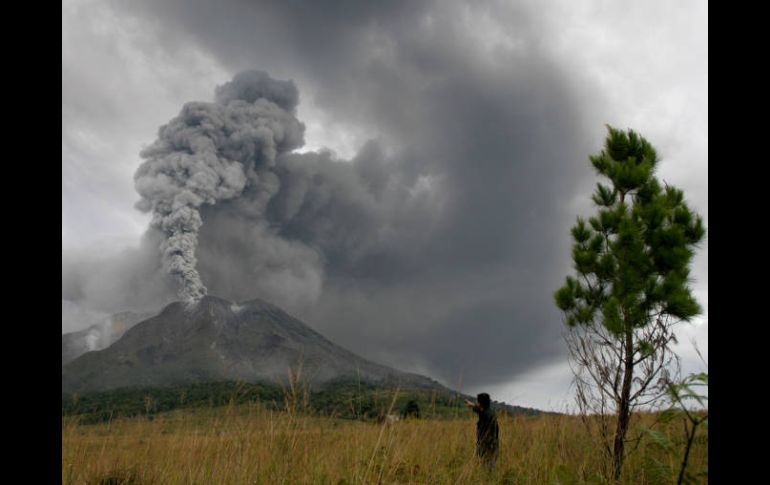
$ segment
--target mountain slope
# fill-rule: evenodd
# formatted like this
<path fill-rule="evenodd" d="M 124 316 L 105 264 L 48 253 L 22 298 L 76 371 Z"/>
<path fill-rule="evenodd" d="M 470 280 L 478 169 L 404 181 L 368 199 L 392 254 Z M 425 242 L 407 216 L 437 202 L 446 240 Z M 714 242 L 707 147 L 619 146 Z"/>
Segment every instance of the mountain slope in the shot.
<path fill-rule="evenodd" d="M 150 317 L 152 313 L 121 312 L 113 315 L 102 322 L 96 323 L 81 331 L 62 334 L 62 366 L 87 352 L 104 349 L 116 341 L 129 329 L 138 323 Z"/>
<path fill-rule="evenodd" d="M 157 315 L 133 326 L 117 341 L 106 349 L 85 353 L 62 367 L 62 391 L 83 393 L 129 387 L 156 387 L 205 382 L 230 381 L 287 383 L 290 369 L 315 390 L 337 381 L 354 380 L 382 385 L 450 391 L 434 381 L 422 376 L 403 372 L 368 361 L 338 346 L 277 307 L 258 299 L 238 304 L 208 295 L 192 307 L 180 302 L 169 304 Z"/>

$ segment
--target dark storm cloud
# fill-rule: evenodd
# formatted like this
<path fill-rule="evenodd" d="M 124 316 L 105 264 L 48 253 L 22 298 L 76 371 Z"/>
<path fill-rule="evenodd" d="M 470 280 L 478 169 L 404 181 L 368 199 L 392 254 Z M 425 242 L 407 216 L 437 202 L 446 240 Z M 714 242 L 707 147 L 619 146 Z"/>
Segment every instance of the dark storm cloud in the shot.
<path fill-rule="evenodd" d="M 235 299 L 262 297 L 283 305 L 338 342 L 363 355 L 397 367 L 412 366 L 453 385 L 461 373 L 465 382 L 492 384 L 505 381 L 562 355 L 561 322 L 550 296 L 569 268 L 568 228 L 574 219 L 576 193 L 590 186 L 587 155 L 598 148 L 591 145 L 601 127 L 584 127 L 581 107 L 587 102 L 542 44 L 546 35 L 523 8 L 455 2 L 224 2 L 121 2 L 126 12 L 164 25 L 163 49 L 183 49 L 186 44 L 204 50 L 234 72 L 260 68 L 276 79 L 294 79 L 301 108 L 305 86 L 330 117 L 363 127 L 380 140 L 367 143 L 351 161 L 340 161 L 325 153 L 283 154 L 276 158 L 277 189 L 263 213 L 249 213 L 261 193 L 246 189 L 241 197 L 202 207 L 197 266 L 209 293 Z M 491 25 L 506 34 L 497 41 Z"/>

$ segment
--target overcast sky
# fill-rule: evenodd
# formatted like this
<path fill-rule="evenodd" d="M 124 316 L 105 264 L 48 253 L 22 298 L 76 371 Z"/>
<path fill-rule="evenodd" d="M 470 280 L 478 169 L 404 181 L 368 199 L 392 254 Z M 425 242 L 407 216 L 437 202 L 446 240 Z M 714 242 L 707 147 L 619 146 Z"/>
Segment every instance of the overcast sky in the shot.
<path fill-rule="evenodd" d="M 293 82 L 300 96 L 294 117 L 304 124 L 304 145 L 278 156 L 275 169 L 276 191 L 264 210 L 252 211 L 259 194 L 203 208 L 198 258 L 201 276 L 210 293 L 237 301 L 258 297 L 277 303 L 336 342 L 365 357 L 406 370 L 419 372 L 466 392 L 488 392 L 496 399 L 519 405 L 561 410 L 572 403 L 562 321 L 551 296 L 571 271 L 569 230 L 577 215 L 591 213 L 590 194 L 597 180 L 587 158 L 601 149 L 607 124 L 637 130 L 657 148 L 661 161 L 658 177 L 684 190 L 688 203 L 708 221 L 708 14 L 706 1 L 422 1 L 385 2 L 113 1 L 65 0 L 62 7 L 62 332 L 84 328 L 92 319 L 115 311 L 156 309 L 174 298 L 173 289 L 158 271 L 159 250 L 149 226 L 151 216 L 133 207 L 141 199 L 133 184 L 142 149 L 159 139 L 158 128 L 179 116 L 183 105 L 191 101 L 214 102 L 216 90 L 242 71 L 261 70 L 276 80 Z M 708 239 L 694 258 L 692 287 L 705 313 L 678 331 L 685 372 L 704 370 L 691 341 L 708 357 Z"/>

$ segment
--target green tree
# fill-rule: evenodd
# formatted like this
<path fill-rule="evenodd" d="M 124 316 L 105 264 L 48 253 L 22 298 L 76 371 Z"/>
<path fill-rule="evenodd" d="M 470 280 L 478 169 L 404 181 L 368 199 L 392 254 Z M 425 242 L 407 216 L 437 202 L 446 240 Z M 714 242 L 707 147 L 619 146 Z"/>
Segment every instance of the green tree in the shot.
<path fill-rule="evenodd" d="M 586 221 L 579 217 L 571 232 L 573 240 L 572 255 L 576 277 L 567 276 L 565 285 L 554 293 L 556 306 L 563 312 L 568 330 L 566 337 L 572 359 L 579 404 L 584 416 L 593 415 L 588 421 L 599 423 L 602 443 L 611 460 L 614 479 L 620 479 L 630 419 L 636 407 L 655 404 L 666 392 L 671 364 L 678 363 L 669 346 L 675 339 L 672 328 L 675 323 L 689 320 L 701 311 L 689 288 L 689 267 L 695 248 L 705 235 L 702 219 L 686 205 L 682 191 L 659 182 L 654 175 L 659 159 L 651 144 L 632 130 L 626 132 L 608 126 L 608 134 L 602 152 L 589 158 L 598 175 L 607 180 L 606 185 L 599 182 L 592 198 L 598 212 Z"/>

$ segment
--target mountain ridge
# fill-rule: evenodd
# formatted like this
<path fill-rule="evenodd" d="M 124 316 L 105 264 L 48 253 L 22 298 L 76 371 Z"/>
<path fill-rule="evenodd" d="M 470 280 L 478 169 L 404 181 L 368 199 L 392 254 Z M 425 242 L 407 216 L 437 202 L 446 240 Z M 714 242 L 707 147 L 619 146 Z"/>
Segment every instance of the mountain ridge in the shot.
<path fill-rule="evenodd" d="M 160 387 L 201 382 L 236 380 L 247 382 L 269 382 L 281 384 L 299 378 L 317 390 L 326 383 L 341 379 L 358 379 L 380 385 L 395 385 L 453 392 L 436 381 L 423 376 L 394 369 L 365 359 L 336 344 L 278 307 L 258 298 L 237 303 L 215 296 L 206 296 L 196 304 L 172 302 L 155 315 L 135 324 L 107 348 L 85 353 L 62 366 L 62 392 L 91 392 L 130 387 Z"/>

